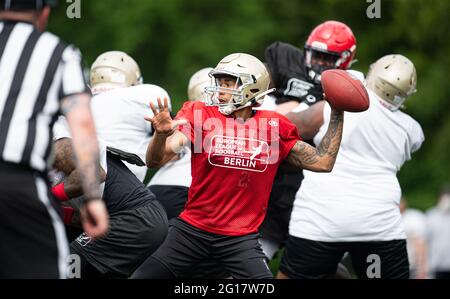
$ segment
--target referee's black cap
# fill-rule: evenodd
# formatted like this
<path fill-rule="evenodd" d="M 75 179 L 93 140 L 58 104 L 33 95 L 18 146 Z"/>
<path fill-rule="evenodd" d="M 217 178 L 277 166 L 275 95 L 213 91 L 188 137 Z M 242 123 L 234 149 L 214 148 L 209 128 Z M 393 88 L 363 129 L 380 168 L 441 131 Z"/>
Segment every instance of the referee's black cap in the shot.
<path fill-rule="evenodd" d="M 57 5 L 58 1 L 59 0 L 0 0 L 0 11 L 11 11 L 34 10 L 40 10 L 45 6 L 51 6 L 53 7 Z"/>

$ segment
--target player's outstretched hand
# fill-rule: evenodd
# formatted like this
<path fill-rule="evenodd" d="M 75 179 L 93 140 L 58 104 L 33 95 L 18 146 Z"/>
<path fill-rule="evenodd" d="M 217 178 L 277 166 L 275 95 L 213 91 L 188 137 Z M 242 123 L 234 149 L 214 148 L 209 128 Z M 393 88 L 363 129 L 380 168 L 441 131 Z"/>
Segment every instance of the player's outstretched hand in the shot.
<path fill-rule="evenodd" d="M 145 117 L 146 120 L 151 122 L 157 134 L 167 135 L 171 135 L 178 126 L 182 125 L 187 123 L 187 120 L 173 120 L 170 115 L 168 107 L 168 99 L 164 97 L 164 104 L 161 103 L 161 99 L 157 98 L 158 110 L 151 101 L 150 103 L 150 107 L 153 113 L 153 117 Z"/>
<path fill-rule="evenodd" d="M 100 237 L 106 234 L 109 226 L 109 222 L 108 213 L 106 209 L 105 203 L 100 199 L 93 199 L 82 205 L 81 212 L 81 217 L 83 228 L 85 233 L 91 237 L 94 238 Z"/>

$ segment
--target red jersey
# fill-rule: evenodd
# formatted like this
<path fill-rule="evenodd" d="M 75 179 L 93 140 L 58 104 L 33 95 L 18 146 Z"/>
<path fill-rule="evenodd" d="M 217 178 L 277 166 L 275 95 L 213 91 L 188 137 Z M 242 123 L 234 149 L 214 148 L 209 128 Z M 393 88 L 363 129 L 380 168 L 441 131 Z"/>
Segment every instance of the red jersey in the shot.
<path fill-rule="evenodd" d="M 191 165 L 192 181 L 185 209 L 180 216 L 183 220 L 196 227 L 205 231 L 222 235 L 239 236 L 257 232 L 265 216 L 274 178 L 280 163 L 284 160 L 300 137 L 296 128 L 287 118 L 275 112 L 258 110 L 254 112 L 253 116 L 245 121 L 221 114 L 217 107 L 207 106 L 201 102 L 186 102 L 183 107 L 178 113 L 176 119 L 186 119 L 190 123 L 179 128 L 191 141 L 192 153 Z"/>

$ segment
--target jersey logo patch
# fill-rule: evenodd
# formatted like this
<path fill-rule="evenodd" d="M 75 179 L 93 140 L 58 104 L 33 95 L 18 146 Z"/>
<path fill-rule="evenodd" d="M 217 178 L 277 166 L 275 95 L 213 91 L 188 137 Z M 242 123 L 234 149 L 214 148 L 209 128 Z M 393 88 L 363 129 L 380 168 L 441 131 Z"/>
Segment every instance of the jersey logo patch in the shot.
<path fill-rule="evenodd" d="M 216 135 L 211 138 L 211 146 L 209 147 L 208 160 L 211 165 L 220 167 L 245 170 L 260 172 L 264 172 L 267 168 L 269 161 L 269 146 L 267 142 L 261 141 L 256 139 L 233 137 Z"/>
<path fill-rule="evenodd" d="M 267 123 L 271 126 L 274 127 L 278 127 L 279 125 L 278 121 L 272 120 L 271 120 Z"/>
<path fill-rule="evenodd" d="M 78 237 L 77 236 L 76 242 L 82 246 L 83 246 L 83 247 L 87 245 L 91 242 L 91 238 L 92 237 L 88 236 L 85 232 L 83 233 Z"/>

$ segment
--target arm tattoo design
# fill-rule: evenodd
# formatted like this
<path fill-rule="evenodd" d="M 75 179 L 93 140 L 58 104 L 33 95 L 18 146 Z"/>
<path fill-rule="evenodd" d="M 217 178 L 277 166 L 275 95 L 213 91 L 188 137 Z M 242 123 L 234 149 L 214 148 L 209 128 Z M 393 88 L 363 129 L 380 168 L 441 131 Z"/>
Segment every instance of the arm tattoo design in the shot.
<path fill-rule="evenodd" d="M 84 185 L 86 189 L 86 197 L 99 197 L 98 188 L 98 184 L 106 180 L 106 174 L 103 169 L 99 165 L 98 158 L 95 154 L 91 155 L 92 159 L 85 162 L 79 161 L 80 165 L 76 169 L 76 161 L 72 144 L 72 140 L 69 138 L 63 138 L 56 141 L 55 146 L 55 159 L 53 167 L 64 172 L 66 176 L 65 183 L 65 190 L 70 199 L 83 194 L 83 184 L 86 181 L 84 176 L 81 175 L 80 168 L 84 173 L 88 172 L 87 176 L 90 178 L 92 173 L 96 173 L 100 175 L 99 182 L 97 177 L 88 179 L 89 183 Z"/>
<path fill-rule="evenodd" d="M 338 153 L 342 135 L 343 127 L 343 114 L 332 113 L 331 117 L 330 122 L 327 132 L 324 137 L 322 141 L 319 145 L 317 149 L 319 154 L 319 156 L 323 156 L 328 155 L 336 159 Z"/>
<path fill-rule="evenodd" d="M 70 138 L 63 138 L 55 141 L 55 158 L 53 167 L 63 172 L 67 175 L 71 173 L 75 168 L 75 156 L 73 151 L 72 142 Z"/>
<path fill-rule="evenodd" d="M 342 136 L 343 126 L 343 113 L 333 111 L 331 115 L 330 122 L 326 133 L 318 147 L 315 148 L 302 141 L 298 141 L 289 154 L 287 160 L 289 163 L 297 167 L 312 170 L 331 170 L 337 156 Z"/>
<path fill-rule="evenodd" d="M 100 173 L 100 169 L 98 156 L 96 156 L 91 162 L 84 165 L 80 164 L 79 168 L 85 175 L 84 179 L 82 180 L 82 184 L 84 192 L 85 200 L 87 201 L 93 199 L 97 199 L 101 198 L 101 195 L 99 187 L 100 183 L 99 175 Z"/>

